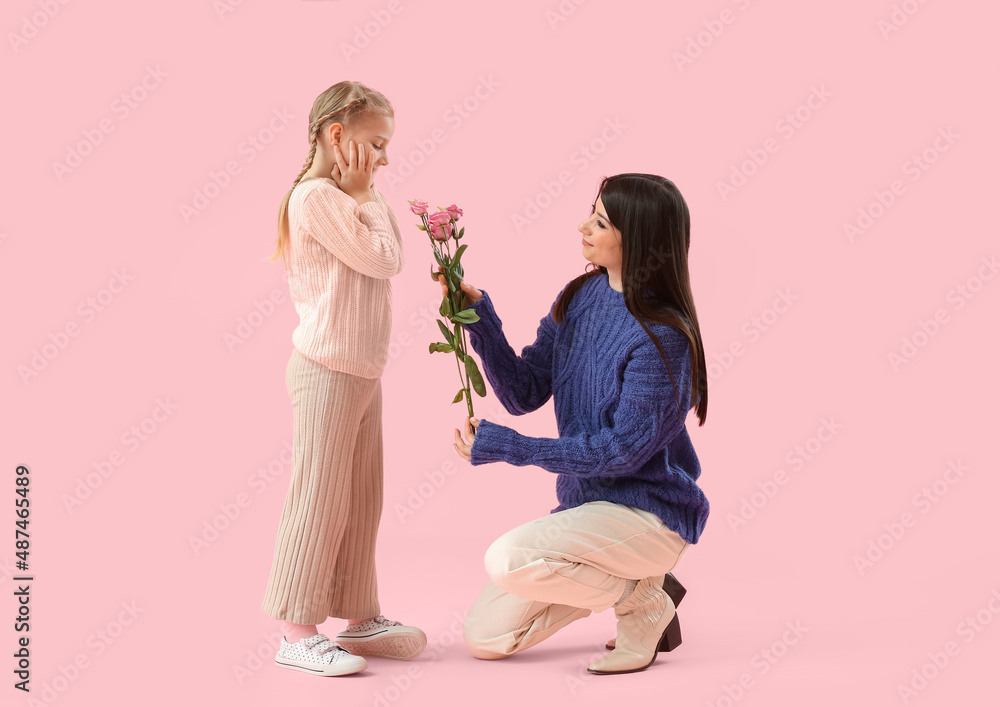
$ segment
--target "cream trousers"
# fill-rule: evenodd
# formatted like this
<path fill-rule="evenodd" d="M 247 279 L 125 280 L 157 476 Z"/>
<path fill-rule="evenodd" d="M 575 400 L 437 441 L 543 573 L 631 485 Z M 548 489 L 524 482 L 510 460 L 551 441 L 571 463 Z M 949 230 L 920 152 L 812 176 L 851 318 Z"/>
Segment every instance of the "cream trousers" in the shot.
<path fill-rule="evenodd" d="M 375 567 L 375 544 L 383 503 L 382 394 L 381 379 L 368 379 L 333 370 L 293 350 L 286 369 L 286 382 L 293 408 L 293 470 L 277 534 L 272 564 L 262 609 L 273 618 L 301 624 L 321 624 L 329 617 L 364 619 L 380 615 Z"/>
<path fill-rule="evenodd" d="M 468 612 L 463 628 L 467 648 L 475 657 L 485 659 L 502 658 L 535 645 L 573 621 L 612 607 L 622 596 L 628 580 L 670 573 L 690 544 L 650 512 L 606 501 L 594 501 L 523 524 L 498 538 L 485 553 L 485 568 L 491 579 Z"/>

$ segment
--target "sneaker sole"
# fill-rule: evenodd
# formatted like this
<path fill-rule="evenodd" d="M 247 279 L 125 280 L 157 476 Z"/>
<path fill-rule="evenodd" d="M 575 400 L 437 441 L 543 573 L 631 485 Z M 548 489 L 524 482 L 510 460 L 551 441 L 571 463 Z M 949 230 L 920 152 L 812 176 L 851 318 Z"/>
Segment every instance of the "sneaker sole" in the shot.
<path fill-rule="evenodd" d="M 353 666 L 346 665 L 338 666 L 330 666 L 320 667 L 291 659 L 282 659 L 276 658 L 274 662 L 277 666 L 288 669 L 300 671 L 319 676 L 337 676 L 351 674 L 365 670 L 367 667 L 367 663 Z"/>
<path fill-rule="evenodd" d="M 381 657 L 398 660 L 409 660 L 418 656 L 424 649 L 426 645 L 426 636 L 422 633 L 404 632 L 387 633 L 384 632 L 367 637 L 352 637 L 338 635 L 335 641 L 354 655 Z"/>

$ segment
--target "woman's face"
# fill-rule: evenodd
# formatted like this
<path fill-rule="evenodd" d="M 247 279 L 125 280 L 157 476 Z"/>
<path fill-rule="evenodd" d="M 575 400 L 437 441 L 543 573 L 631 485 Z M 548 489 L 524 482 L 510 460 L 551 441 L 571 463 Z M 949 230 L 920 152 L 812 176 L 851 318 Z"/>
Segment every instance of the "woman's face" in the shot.
<path fill-rule="evenodd" d="M 578 229 L 582 234 L 583 238 L 582 247 L 582 254 L 588 260 L 599 266 L 603 266 L 614 271 L 620 270 L 622 261 L 621 246 L 621 232 L 612 225 L 606 215 L 602 201 L 599 196 L 592 208 L 590 217 L 579 224 Z"/>

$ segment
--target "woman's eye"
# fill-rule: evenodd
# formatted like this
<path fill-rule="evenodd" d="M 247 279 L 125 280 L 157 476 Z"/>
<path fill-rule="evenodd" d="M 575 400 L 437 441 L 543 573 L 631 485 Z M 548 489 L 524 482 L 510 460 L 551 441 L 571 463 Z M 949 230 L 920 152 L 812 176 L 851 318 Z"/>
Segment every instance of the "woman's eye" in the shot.
<path fill-rule="evenodd" d="M 604 228 L 604 224 L 599 220 L 598 219 L 597 224 L 598 226 L 603 229 Z"/>

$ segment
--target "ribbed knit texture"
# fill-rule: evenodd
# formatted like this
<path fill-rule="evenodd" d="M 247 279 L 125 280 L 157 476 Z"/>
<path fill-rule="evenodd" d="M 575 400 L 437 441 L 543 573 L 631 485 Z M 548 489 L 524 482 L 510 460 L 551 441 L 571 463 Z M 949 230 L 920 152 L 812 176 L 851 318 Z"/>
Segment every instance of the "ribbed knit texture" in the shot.
<path fill-rule="evenodd" d="M 516 466 L 535 465 L 558 474 L 556 490 L 560 504 L 552 513 L 600 499 L 651 511 L 688 542 L 697 543 L 709 513 L 709 503 L 696 482 L 702 469 L 679 411 L 674 390 L 656 346 L 624 304 L 624 295 L 611 287 L 606 275 L 590 277 L 576 293 L 561 324 L 552 321 L 552 308 L 539 324 L 536 341 L 523 349 L 520 358 L 508 344 L 488 293 L 472 305 L 481 321 L 467 325 L 472 346 L 480 358 L 493 391 L 508 412 L 517 416 L 535 410 L 553 396 L 559 435 L 557 439 L 527 437 L 506 426 L 481 420 L 471 450 L 472 465 L 503 461 Z M 667 325 L 649 324 L 662 345 L 679 390 L 680 410 L 688 411 L 691 392 L 689 348 L 685 335 Z"/>
<path fill-rule="evenodd" d="M 327 618 L 364 619 L 380 615 L 375 564 L 376 537 L 383 503 L 382 379 L 366 379 L 330 369 L 293 349 L 286 371 L 286 381 L 293 408 L 293 467 L 277 535 L 271 570 L 262 607 L 272 618 L 300 624 L 322 624 Z"/>
<path fill-rule="evenodd" d="M 330 180 L 319 178 L 303 181 L 293 190 L 288 207 L 290 233 L 289 282 L 291 297 L 301 321 L 291 335 L 293 346 L 308 357 L 336 370 L 367 378 L 380 377 L 386 365 L 392 318 L 390 277 L 399 273 L 405 265 L 403 241 L 393 209 L 381 193 L 373 189 L 376 199 L 360 205 Z"/>

